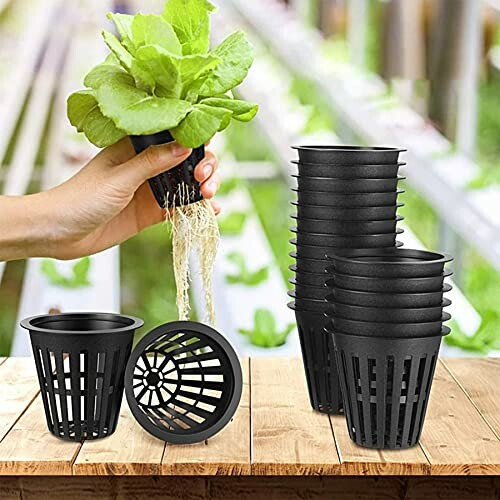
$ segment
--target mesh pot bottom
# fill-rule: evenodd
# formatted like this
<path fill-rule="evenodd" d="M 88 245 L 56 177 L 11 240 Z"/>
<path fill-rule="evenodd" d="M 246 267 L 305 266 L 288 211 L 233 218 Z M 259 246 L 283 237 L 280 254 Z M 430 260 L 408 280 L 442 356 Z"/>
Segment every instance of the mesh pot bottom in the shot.
<path fill-rule="evenodd" d="M 441 336 L 408 339 L 363 337 L 334 333 L 333 336 L 346 417 L 350 438 L 358 445 L 369 448 L 386 449 L 399 449 L 412 447 L 418 442 L 422 429 L 441 340 Z"/>

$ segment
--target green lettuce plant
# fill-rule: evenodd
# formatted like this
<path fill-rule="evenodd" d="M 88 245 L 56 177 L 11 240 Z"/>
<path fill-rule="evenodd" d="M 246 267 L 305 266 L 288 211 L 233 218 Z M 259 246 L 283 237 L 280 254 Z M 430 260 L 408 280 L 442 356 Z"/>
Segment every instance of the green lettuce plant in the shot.
<path fill-rule="evenodd" d="M 91 285 L 89 278 L 89 274 L 91 266 L 91 261 L 89 257 L 84 257 L 76 262 L 72 267 L 70 275 L 63 275 L 58 269 L 55 262 L 50 259 L 44 259 L 41 264 L 41 271 L 52 285 L 70 289 L 75 289 L 87 287 Z"/>
<path fill-rule="evenodd" d="M 236 236 L 241 234 L 243 230 L 248 217 L 246 212 L 238 211 L 233 211 L 226 216 L 219 219 L 219 227 L 221 234 L 228 236 Z"/>
<path fill-rule="evenodd" d="M 229 284 L 242 284 L 248 286 L 256 286 L 266 281 L 269 275 L 269 266 L 262 267 L 254 271 L 250 271 L 247 266 L 244 255 L 240 252 L 235 251 L 228 254 L 227 259 L 235 265 L 237 269 L 237 273 L 226 275 L 226 282 Z"/>
<path fill-rule="evenodd" d="M 285 329 L 281 330 L 277 329 L 276 321 L 271 311 L 259 307 L 254 314 L 254 324 L 252 330 L 243 329 L 239 329 L 240 333 L 247 336 L 250 342 L 254 345 L 261 347 L 268 348 L 277 347 L 285 344 L 288 337 L 295 325 L 292 323 L 288 324 Z"/>
<path fill-rule="evenodd" d="M 244 80 L 253 61 L 253 50 L 244 32 L 239 31 L 232 34 L 213 50 L 209 50 L 210 15 L 216 8 L 207 0 L 168 0 L 162 15 L 146 14 L 127 15 L 110 13 L 108 17 L 115 23 L 119 38 L 103 30 L 103 38 L 111 52 L 105 61 L 92 69 L 83 80 L 86 88 L 70 95 L 67 101 L 69 121 L 94 144 L 99 147 L 109 146 L 127 135 L 146 135 L 169 130 L 176 141 L 187 147 L 196 148 L 210 140 L 217 132 L 225 129 L 233 119 L 244 122 L 252 119 L 259 109 L 256 104 L 233 98 L 231 91 Z"/>

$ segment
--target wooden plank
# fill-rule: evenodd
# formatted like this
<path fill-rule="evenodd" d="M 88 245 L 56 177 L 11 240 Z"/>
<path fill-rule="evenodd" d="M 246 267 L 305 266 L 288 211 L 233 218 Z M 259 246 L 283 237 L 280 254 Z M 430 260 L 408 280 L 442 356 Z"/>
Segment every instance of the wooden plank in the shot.
<path fill-rule="evenodd" d="M 177 475 L 245 475 L 251 473 L 250 461 L 251 457 L 250 442 L 250 362 L 249 358 L 244 358 L 241 363 L 243 375 L 243 391 L 239 407 L 234 416 L 233 420 L 218 434 L 207 441 L 189 446 L 167 444 L 162 465 L 162 474 Z"/>
<path fill-rule="evenodd" d="M 7 360 L 0 360 L 0 443 L 5 436 L 36 396 L 39 390 L 34 361 L 30 358 L 11 358 Z"/>
<path fill-rule="evenodd" d="M 276 475 L 284 475 L 335 474 L 339 472 L 340 464 L 335 445 L 328 415 L 323 415 L 313 411 L 309 402 L 301 359 L 257 359 L 250 360 L 252 386 L 251 409 L 253 454 L 252 469 L 253 474 Z"/>
<path fill-rule="evenodd" d="M 66 442 L 51 435 L 47 428 L 41 397 L 37 397 L 0 444 L 0 475 L 63 475 L 72 474 L 72 464 L 81 445 L 80 443 Z"/>
<path fill-rule="evenodd" d="M 379 450 L 364 448 L 356 445 L 349 437 L 346 421 L 344 416 L 330 416 L 330 418 L 341 463 L 341 468 L 342 474 L 353 475 L 378 475 L 382 474 L 399 475 L 420 475 L 429 473 L 429 463 L 425 455 L 419 446 L 410 449 L 400 450 Z"/>
<path fill-rule="evenodd" d="M 451 358 L 443 361 L 446 367 L 468 396 L 495 433 L 500 439 L 500 413 L 499 409 L 500 393 L 500 358 L 485 358 L 469 359 Z"/>
<path fill-rule="evenodd" d="M 420 443 L 431 465 L 431 474 L 441 475 L 464 474 L 500 474 L 500 442 L 491 429 L 440 360 L 435 373 L 426 420 L 421 438 Z"/>
<path fill-rule="evenodd" d="M 154 438 L 140 427 L 132 415 L 126 401 L 123 401 L 117 428 L 114 434 L 105 439 L 85 442 L 80 450 L 73 466 L 73 474 L 82 475 L 158 475 L 160 471 L 160 466 L 165 447 L 165 443 Z"/>

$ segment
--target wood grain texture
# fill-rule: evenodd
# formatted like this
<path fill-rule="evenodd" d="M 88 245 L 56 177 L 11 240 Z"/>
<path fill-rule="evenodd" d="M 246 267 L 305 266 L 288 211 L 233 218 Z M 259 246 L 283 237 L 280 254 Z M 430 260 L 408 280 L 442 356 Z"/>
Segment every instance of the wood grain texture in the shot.
<path fill-rule="evenodd" d="M 298 359 L 280 359 L 259 358 L 251 360 L 251 378 L 252 382 L 251 409 L 253 451 L 252 470 L 253 474 L 266 475 L 286 475 L 335 474 L 339 473 L 340 464 L 328 416 L 312 410 L 309 402 L 302 362 Z"/>
<path fill-rule="evenodd" d="M 81 444 L 63 441 L 51 435 L 47 429 L 41 397 L 37 397 L 3 440 L 0 444 L 0 475 L 67 475 L 72 474 L 72 465 Z"/>
<path fill-rule="evenodd" d="M 426 418 L 420 442 L 421 446 L 431 465 L 431 474 L 447 475 L 452 474 L 500 474 L 500 442 L 470 400 L 445 367 L 440 360 L 437 365 Z"/>
<path fill-rule="evenodd" d="M 250 360 L 246 358 L 241 361 L 243 377 L 243 389 L 239 407 L 230 423 L 219 433 L 209 440 L 188 446 L 167 444 L 162 464 L 162 474 L 175 475 L 241 475 L 250 474 L 251 470 L 250 465 Z"/>
<path fill-rule="evenodd" d="M 454 358 L 443 361 L 446 367 L 468 396 L 495 433 L 500 439 L 500 358 L 488 358 L 466 359 Z"/>
<path fill-rule="evenodd" d="M 33 400 L 39 391 L 39 387 L 36 375 L 35 365 L 31 358 L 11 358 L 0 364 L 0 443 L 5 436 L 19 418 L 23 412 Z"/>
<path fill-rule="evenodd" d="M 166 443 L 155 438 L 143 430 L 134 419 L 125 400 L 124 400 L 121 409 L 117 429 L 115 433 L 105 439 L 93 441 L 86 441 L 81 448 L 73 466 L 73 473 L 79 475 L 160 475 L 160 466 Z"/>

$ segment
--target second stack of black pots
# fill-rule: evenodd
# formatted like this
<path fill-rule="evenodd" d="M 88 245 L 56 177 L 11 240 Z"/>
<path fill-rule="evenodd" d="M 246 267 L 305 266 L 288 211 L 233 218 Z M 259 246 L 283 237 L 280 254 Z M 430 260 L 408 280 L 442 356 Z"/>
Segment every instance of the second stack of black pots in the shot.
<path fill-rule="evenodd" d="M 443 281 L 448 274 L 443 267 L 451 258 L 432 252 L 397 248 L 387 249 L 353 250 L 342 256 L 331 256 L 332 265 L 328 270 L 327 284 L 331 292 L 328 296 L 330 324 L 326 327 L 334 342 L 349 434 L 352 440 L 360 446 L 382 449 L 394 449 L 414 446 L 420 437 L 442 336 L 450 332 L 442 323 L 451 317 L 442 310 L 451 303 L 442 294 L 452 288 Z"/>
<path fill-rule="evenodd" d="M 292 162 L 297 165 L 296 186 L 297 199 L 291 203 L 296 209 L 291 230 L 294 234 L 291 242 L 296 250 L 290 255 L 297 261 L 291 268 L 296 274 L 291 281 L 295 288 L 288 293 L 294 300 L 290 305 L 295 311 L 311 403 L 314 409 L 335 414 L 343 410 L 332 339 L 324 333 L 325 315 L 327 311 L 325 276 L 325 271 L 329 263 L 327 255 L 340 254 L 348 249 L 367 248 L 394 248 L 397 244 L 397 223 L 401 218 L 397 216 L 398 201 L 399 161 L 400 149 L 384 147 L 334 146 L 296 146 L 300 160 Z"/>

